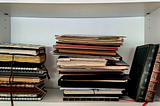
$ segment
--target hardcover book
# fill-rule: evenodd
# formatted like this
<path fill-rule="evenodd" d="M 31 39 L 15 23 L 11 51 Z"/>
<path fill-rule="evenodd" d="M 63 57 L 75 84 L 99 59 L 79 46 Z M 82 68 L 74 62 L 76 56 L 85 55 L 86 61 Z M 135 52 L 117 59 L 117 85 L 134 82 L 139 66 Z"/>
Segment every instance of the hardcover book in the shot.
<path fill-rule="evenodd" d="M 149 85 L 150 78 L 153 68 L 156 57 L 158 51 L 158 47 L 160 47 L 157 45 L 150 44 L 146 45 L 138 46 L 136 49 L 132 63 L 132 65 L 131 67 L 129 76 L 130 76 L 129 84 L 128 89 L 128 95 L 132 98 L 133 98 L 137 101 L 143 102 L 144 100 L 145 102 L 145 97 L 148 87 L 148 83 Z"/>
<path fill-rule="evenodd" d="M 145 101 L 149 102 L 153 102 L 156 92 L 159 82 L 160 78 L 160 46 L 159 44 L 159 48 L 156 58 L 153 69 L 150 80 L 148 87 L 148 89 L 145 97 Z"/>

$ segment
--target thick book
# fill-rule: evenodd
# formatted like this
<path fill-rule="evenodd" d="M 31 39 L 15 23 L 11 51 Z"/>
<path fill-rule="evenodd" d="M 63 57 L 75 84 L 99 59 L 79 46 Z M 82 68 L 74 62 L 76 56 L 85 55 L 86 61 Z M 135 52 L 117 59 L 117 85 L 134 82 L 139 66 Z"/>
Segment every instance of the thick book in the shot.
<path fill-rule="evenodd" d="M 53 55 L 57 55 L 65 57 L 69 57 L 82 58 L 90 58 L 103 59 L 109 60 L 120 61 L 122 60 L 122 56 L 120 56 L 120 55 L 116 53 L 116 55 L 115 56 L 111 56 L 105 55 L 107 56 L 103 55 L 95 55 L 85 54 L 75 53 L 77 54 L 73 53 L 61 53 L 55 50 L 54 52 L 53 50 Z"/>
<path fill-rule="evenodd" d="M 159 82 L 160 78 L 160 46 L 159 44 L 159 48 L 156 58 L 153 69 L 150 80 L 148 87 L 148 89 L 145 97 L 145 101 L 149 102 L 153 102 L 156 92 Z"/>
<path fill-rule="evenodd" d="M 125 70 L 129 68 L 129 66 L 126 62 L 122 60 L 123 61 L 109 61 L 111 62 L 108 61 L 106 65 L 107 66 L 71 66 L 61 65 L 58 67 L 68 69 L 66 68 L 70 69 L 72 68 L 77 69 L 75 68 L 80 69 L 107 69 L 114 70 L 114 69 L 118 70 L 116 69 L 121 70 Z"/>
<path fill-rule="evenodd" d="M 114 50 L 91 50 L 85 49 L 87 50 L 81 49 L 74 49 L 60 48 L 56 48 L 56 50 L 54 51 L 61 53 L 70 53 L 81 54 L 85 54 L 98 55 L 108 55 L 115 56 L 116 55 L 116 51 Z"/>
<path fill-rule="evenodd" d="M 23 55 L 14 55 L 4 54 L 0 54 L 0 61 L 5 61 L 3 62 L 10 61 L 23 62 L 36 63 L 41 63 L 46 61 L 46 55 L 44 54 L 35 56 Z"/>
<path fill-rule="evenodd" d="M 129 78 L 129 76 L 127 75 L 77 75 L 73 76 L 65 75 L 67 76 L 63 75 L 65 76 L 60 77 L 58 81 L 58 85 L 62 87 L 90 87 L 105 88 L 126 88 L 127 82 Z"/>
<path fill-rule="evenodd" d="M 159 45 L 158 47 L 158 45 L 150 44 L 147 45 L 137 46 L 132 63 L 132 64 L 129 75 L 130 77 L 128 89 L 128 94 L 130 97 L 136 99 L 134 100 L 142 102 L 145 101 L 145 97 L 148 87 L 148 83 L 149 85 L 150 78 L 153 68 L 156 57 L 158 50 Z"/>
<path fill-rule="evenodd" d="M 106 59 L 102 59 L 88 58 L 76 58 L 68 57 L 64 58 L 61 57 L 57 58 L 57 65 L 72 66 L 106 66 L 107 60 Z"/>
<path fill-rule="evenodd" d="M 45 52 L 45 47 L 40 45 L 25 44 L 11 43 L 0 43 L 0 53 L 9 54 L 20 54 L 33 55 L 44 54 Z"/>
<path fill-rule="evenodd" d="M 55 36 L 58 41 L 58 42 L 69 43 L 84 44 L 93 44 L 108 45 L 122 45 L 124 36 L 107 36 L 91 35 L 55 35 Z"/>

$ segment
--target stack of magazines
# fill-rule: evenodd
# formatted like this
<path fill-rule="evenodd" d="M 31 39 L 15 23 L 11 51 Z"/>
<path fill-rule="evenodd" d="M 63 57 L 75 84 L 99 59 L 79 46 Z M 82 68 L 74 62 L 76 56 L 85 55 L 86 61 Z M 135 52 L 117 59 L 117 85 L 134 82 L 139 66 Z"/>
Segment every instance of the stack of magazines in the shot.
<path fill-rule="evenodd" d="M 117 52 L 118 48 L 123 44 L 123 40 L 124 36 L 108 36 L 86 35 L 55 35 L 56 41 L 57 39 L 56 45 L 52 45 L 55 49 L 53 52 L 54 55 L 60 55 L 57 59 L 57 66 L 58 64 L 57 70 L 58 70 L 61 77 L 60 77 L 58 81 L 58 85 L 59 85 L 61 90 L 63 90 L 63 100 L 66 101 L 119 101 L 120 96 L 126 95 L 126 88 L 127 82 L 129 78 L 128 75 L 124 74 L 124 70 L 127 70 L 129 66 L 128 65 Z"/>
<path fill-rule="evenodd" d="M 14 44 L 4 43 L 0 43 L 0 100 L 5 101 L 11 100 L 18 101 L 37 101 L 42 100 L 42 99 L 46 94 L 45 86 L 44 84 L 44 80 L 48 74 L 47 75 L 47 70 L 45 66 L 44 65 L 45 60 L 46 61 L 45 46 L 26 44 Z"/>

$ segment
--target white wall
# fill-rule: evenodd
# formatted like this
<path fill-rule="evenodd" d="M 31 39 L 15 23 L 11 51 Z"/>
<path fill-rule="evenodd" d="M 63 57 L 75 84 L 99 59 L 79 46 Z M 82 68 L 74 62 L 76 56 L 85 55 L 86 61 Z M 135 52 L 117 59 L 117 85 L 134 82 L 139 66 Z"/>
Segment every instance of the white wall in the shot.
<path fill-rule="evenodd" d="M 14 43 L 28 43 L 45 45 L 47 48 L 47 58 L 46 65 L 49 70 L 49 73 L 51 77 L 51 80 L 46 80 L 45 83 L 47 87 L 52 87 L 57 88 L 58 86 L 58 81 L 59 75 L 56 69 L 56 64 L 55 62 L 57 57 L 52 55 L 51 51 L 53 50 L 52 45 L 54 45 L 56 41 L 54 35 L 57 34 L 83 34 L 104 35 L 124 35 L 128 37 L 124 39 L 124 44 L 123 46 L 119 48 L 118 52 L 123 58 L 127 63 L 131 65 L 132 60 L 134 52 L 135 49 L 137 45 L 141 45 L 144 44 L 144 17 L 137 17 L 117 18 L 32 18 L 16 17 L 12 17 L 11 20 L 11 42 Z"/>
<path fill-rule="evenodd" d="M 159 44 L 160 42 L 160 8 L 156 10 L 149 15 L 146 16 L 145 21 L 145 42 L 146 44 L 149 43 Z"/>
<path fill-rule="evenodd" d="M 160 44 L 160 28 L 159 30 L 160 26 L 160 8 L 156 10 L 150 14 L 151 15 L 146 16 L 145 21 L 145 44 L 151 43 L 156 44 Z M 159 86 L 158 86 L 156 94 L 159 96 L 160 96 L 160 83 Z"/>
<path fill-rule="evenodd" d="M 3 15 L 5 14 L 0 12 L 0 42 L 6 42 L 10 43 L 11 40 L 10 35 L 10 17 L 7 15 Z"/>

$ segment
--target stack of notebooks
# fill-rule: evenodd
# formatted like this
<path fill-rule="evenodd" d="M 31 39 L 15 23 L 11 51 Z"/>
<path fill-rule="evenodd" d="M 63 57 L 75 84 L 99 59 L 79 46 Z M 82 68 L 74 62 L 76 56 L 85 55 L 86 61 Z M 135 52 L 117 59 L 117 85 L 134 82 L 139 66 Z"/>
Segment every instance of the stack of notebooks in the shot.
<path fill-rule="evenodd" d="M 47 74 L 47 70 L 45 66 L 44 67 L 44 63 L 46 60 L 45 47 L 38 45 L 20 44 L 16 44 L 0 43 L 0 100 L 5 101 L 11 100 L 18 101 L 37 101 L 42 100 L 42 99 L 46 94 L 46 92 L 44 84 L 44 78 L 45 80 Z"/>
<path fill-rule="evenodd" d="M 57 59 L 57 66 L 58 64 L 57 70 L 58 70 L 61 77 L 60 77 L 58 81 L 58 85 L 59 85 L 61 90 L 63 90 L 63 100 L 66 101 L 119 101 L 119 98 L 125 94 L 128 79 L 129 79 L 128 75 L 124 75 L 124 70 L 127 70 L 129 66 L 128 65 L 117 52 L 118 48 L 119 47 L 123 44 L 123 40 L 124 36 L 102 36 L 80 35 L 55 35 L 56 41 L 57 39 L 56 45 L 52 45 L 55 49 L 53 52 L 54 55 L 60 55 Z"/>

